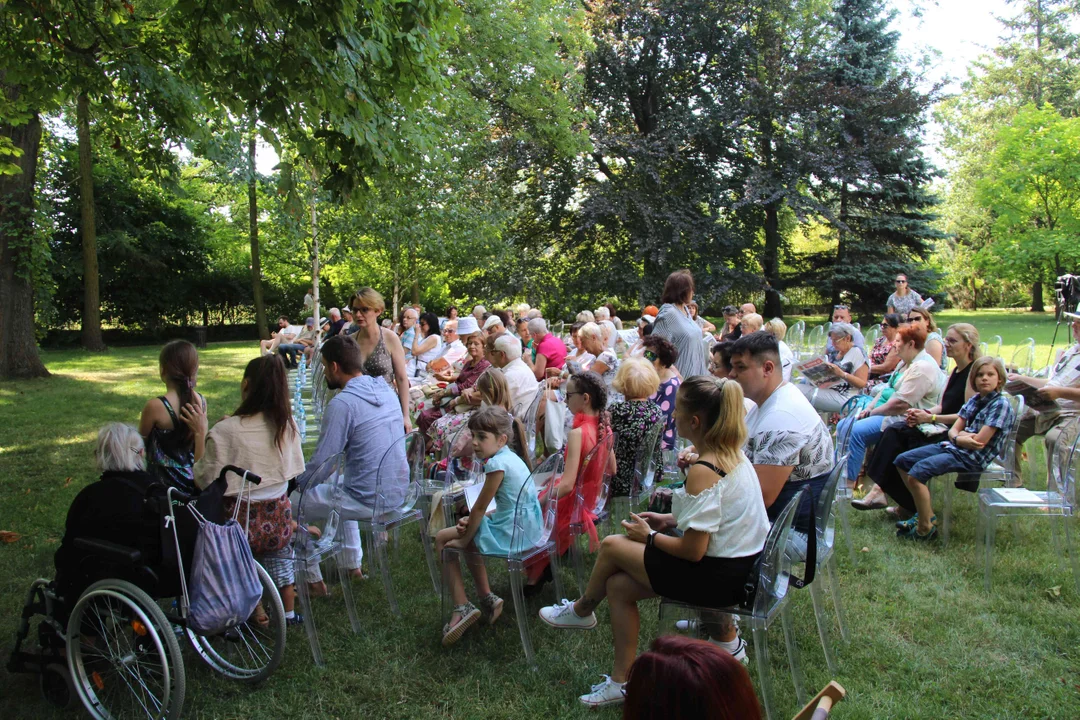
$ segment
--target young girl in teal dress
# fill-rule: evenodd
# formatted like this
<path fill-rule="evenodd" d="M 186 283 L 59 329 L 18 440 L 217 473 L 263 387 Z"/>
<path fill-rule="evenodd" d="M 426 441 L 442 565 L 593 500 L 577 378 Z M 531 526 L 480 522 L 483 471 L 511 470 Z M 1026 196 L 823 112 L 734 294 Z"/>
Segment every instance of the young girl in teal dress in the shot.
<path fill-rule="evenodd" d="M 463 550 L 480 598 L 475 606 L 467 599 L 460 564 L 456 556 L 445 564 L 445 579 L 454 604 L 449 622 L 443 627 L 443 645 L 452 645 L 484 614 L 491 625 L 502 612 L 503 600 L 490 591 L 483 555 L 506 555 L 513 551 L 519 552 L 534 546 L 542 535 L 543 521 L 537 491 L 532 481 L 529 466 L 508 445 L 511 433 L 518 434 L 518 447 L 525 447 L 523 427 L 501 407 L 488 407 L 475 412 L 468 422 L 475 456 L 485 463 L 485 483 L 473 507 L 484 508 L 494 499 L 495 511 L 487 515 L 477 512 L 463 518 L 453 527 L 441 530 L 435 537 L 440 557 L 444 548 Z M 518 536 L 514 536 L 515 516 L 520 524 Z"/>

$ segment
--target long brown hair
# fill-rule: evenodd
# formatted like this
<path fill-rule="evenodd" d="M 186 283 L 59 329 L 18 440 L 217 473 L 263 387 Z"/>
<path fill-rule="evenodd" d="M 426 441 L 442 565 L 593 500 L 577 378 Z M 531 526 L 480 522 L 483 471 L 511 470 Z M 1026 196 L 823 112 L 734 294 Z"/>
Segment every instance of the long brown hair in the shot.
<path fill-rule="evenodd" d="M 195 390 L 197 373 L 199 365 L 198 353 L 194 345 L 186 340 L 173 340 L 165 345 L 162 349 L 159 356 L 159 364 L 162 375 L 166 378 L 167 385 L 171 384 L 176 390 L 180 401 L 177 413 L 187 404 L 195 401 L 197 397 Z M 191 437 L 191 431 L 185 423 L 178 423 L 175 429 L 184 437 Z"/>
<path fill-rule="evenodd" d="M 490 406 L 476 411 L 471 415 L 468 424 L 468 429 L 472 432 L 484 431 L 497 436 L 504 435 L 515 442 L 510 443 L 511 450 L 520 449 L 516 452 L 531 472 L 533 467 L 529 454 L 525 431 L 522 423 L 503 408 Z"/>
<path fill-rule="evenodd" d="M 245 368 L 243 379 L 248 382 L 246 395 L 234 413 L 235 416 L 248 417 L 262 413 L 275 429 L 275 441 L 279 449 L 282 447 L 287 429 L 293 424 L 286 371 L 282 360 L 279 355 L 269 355 L 251 360 Z"/>

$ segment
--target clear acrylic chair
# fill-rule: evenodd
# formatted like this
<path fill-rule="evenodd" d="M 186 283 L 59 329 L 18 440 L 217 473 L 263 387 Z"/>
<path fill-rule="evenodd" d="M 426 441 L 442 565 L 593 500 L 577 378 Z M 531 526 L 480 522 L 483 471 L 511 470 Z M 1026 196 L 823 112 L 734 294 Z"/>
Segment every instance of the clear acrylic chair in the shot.
<path fill-rule="evenodd" d="M 787 330 L 785 338 L 793 352 L 796 361 L 799 361 L 805 352 L 804 343 L 806 328 L 806 324 L 804 320 L 800 320 Z"/>
<path fill-rule="evenodd" d="M 825 325 L 817 325 L 809 333 L 807 337 L 805 350 L 808 357 L 811 357 L 824 354 L 827 340 Z"/>
<path fill-rule="evenodd" d="M 583 595 L 588 576 L 579 542 L 581 536 L 585 534 L 585 524 L 584 519 L 586 508 L 595 517 L 598 513 L 598 507 L 602 512 L 601 502 L 606 502 L 610 486 L 609 462 L 615 436 L 609 431 L 584 458 L 579 467 L 573 492 L 565 498 L 572 503 L 569 527 L 569 550 L 579 590 Z M 586 487 L 585 479 L 595 473 L 600 473 L 600 480 L 594 488 Z M 598 525 L 602 520 L 598 516 L 596 521 Z"/>
<path fill-rule="evenodd" d="M 691 445 L 686 439 L 676 436 L 673 447 L 669 449 L 661 449 L 661 456 L 662 470 L 661 477 L 661 481 L 665 483 L 682 482 L 682 472 L 678 465 L 678 459 L 680 454 Z"/>
<path fill-rule="evenodd" d="M 354 633 L 359 633 L 360 627 L 352 592 L 351 578 L 339 558 L 344 549 L 339 536 L 341 518 L 338 509 L 341 505 L 344 492 L 344 454 L 338 454 L 327 459 L 314 473 L 304 489 L 296 493 L 293 504 L 297 526 L 289 548 L 263 557 L 264 566 L 279 562 L 292 562 L 294 570 L 296 592 L 304 627 L 316 665 L 323 666 L 325 662 L 316 628 L 314 613 L 308 586 L 309 570 L 327 561 L 333 562 L 336 567 L 351 628 Z M 309 533 L 309 526 L 319 527 L 320 534 Z M 319 511 L 310 510 L 317 496 Z"/>
<path fill-rule="evenodd" d="M 424 441 L 419 432 L 414 431 L 392 445 L 386 450 L 379 464 L 375 492 L 375 505 L 370 519 L 358 521 L 361 533 L 365 536 L 373 563 L 379 570 L 391 611 L 395 615 L 401 615 L 390 575 L 388 545 L 390 532 L 396 534 L 400 527 L 412 523 L 417 525 L 435 592 L 440 592 L 440 579 L 436 565 L 431 538 L 428 533 L 423 514 L 416 504 L 422 493 L 424 450 Z"/>
<path fill-rule="evenodd" d="M 710 618 L 722 613 L 736 615 L 748 621 L 752 629 L 754 653 L 758 676 L 756 682 L 768 720 L 780 720 L 775 708 L 768 640 L 768 630 L 777 617 L 781 619 L 792 679 L 800 705 L 807 701 L 798 648 L 796 644 L 792 616 L 789 605 L 793 559 L 806 544 L 796 539 L 793 524 L 800 505 L 809 490 L 803 488 L 795 495 L 773 523 L 763 549 L 756 591 L 747 608 L 741 606 L 717 609 L 699 607 L 663 598 L 660 603 L 659 622 L 661 633 L 674 632 L 676 621 L 697 616 L 699 627 L 703 617 Z"/>
<path fill-rule="evenodd" d="M 1026 497 L 1012 497 L 1007 489 L 987 488 L 978 490 L 979 506 L 976 533 L 978 557 L 983 565 L 985 590 L 990 590 L 997 521 L 999 517 L 1048 517 L 1051 521 L 1051 528 L 1056 554 L 1064 565 L 1068 556 L 1076 588 L 1080 593 L 1080 559 L 1072 544 L 1070 525 L 1075 514 L 1076 502 L 1076 482 L 1080 466 L 1080 418 L 1073 418 L 1064 425 L 1055 446 L 1051 474 L 1046 491 L 1021 491 Z"/>
<path fill-rule="evenodd" d="M 660 467 L 661 457 L 662 436 L 666 426 L 665 421 L 661 420 L 653 425 L 646 433 L 636 452 L 635 456 L 632 485 L 628 495 L 611 497 L 609 501 L 610 509 L 608 519 L 612 526 L 611 533 L 615 531 L 614 522 L 628 518 L 630 512 L 640 511 L 642 500 L 648 501 Z"/>
<path fill-rule="evenodd" d="M 852 562 L 857 563 L 857 556 L 855 552 L 849 517 L 850 503 L 853 498 L 853 490 L 849 485 L 846 469 L 846 462 L 852 429 L 850 425 L 844 427 L 839 421 L 835 429 L 834 448 L 834 462 L 840 464 L 839 458 L 844 457 L 845 461 L 842 465 L 843 475 L 841 480 L 836 484 L 836 494 L 839 501 L 838 506 L 838 511 Z M 847 400 L 841 410 L 840 415 L 841 420 L 855 414 L 868 407 L 873 401 L 872 396 L 864 395 L 857 395 Z"/>
<path fill-rule="evenodd" d="M 546 383 L 540 382 L 538 386 L 533 399 L 531 403 L 525 412 L 524 416 L 520 419 L 525 430 L 526 448 L 530 458 L 535 458 L 537 449 L 537 435 L 542 430 L 538 428 L 537 421 L 538 412 L 546 394 Z"/>
<path fill-rule="evenodd" d="M 551 567 L 556 599 L 565 597 L 559 571 L 559 557 L 554 536 L 559 500 L 556 489 L 563 472 L 564 459 L 561 453 L 548 458 L 532 471 L 530 483 L 524 484 L 517 501 L 510 551 L 501 555 L 487 555 L 450 548 L 444 548 L 442 557 L 444 573 L 449 562 L 458 562 L 460 557 L 467 554 L 487 558 L 495 558 L 506 562 L 522 645 L 528 662 L 534 669 L 538 669 L 530 634 L 529 621 L 532 615 L 526 606 L 524 594 L 526 567 L 546 555 Z M 530 534 L 534 524 L 525 520 L 530 505 L 526 493 L 536 493 L 540 503 L 543 522 L 540 535 Z M 448 582 L 443 581 L 442 614 L 448 622 L 453 605 L 449 592 Z M 570 500 L 572 496 L 567 496 L 562 500 Z"/>
<path fill-rule="evenodd" d="M 875 324 L 864 334 L 864 343 L 867 348 L 872 348 L 880 336 L 881 330 L 879 325 Z"/>
<path fill-rule="evenodd" d="M 1008 367 L 1015 368 L 1016 373 L 1023 375 L 1029 375 L 1034 371 L 1035 359 L 1035 340 L 1029 337 L 1019 344 L 1013 354 Z"/>
<path fill-rule="evenodd" d="M 939 524 L 943 546 L 948 544 L 950 537 L 954 490 L 959 483 L 976 488 L 987 482 L 1001 483 L 1008 487 L 1022 485 L 1022 477 L 1014 472 L 1016 445 L 1016 438 L 1025 408 L 1023 397 L 1006 395 L 1015 413 L 1013 423 L 1007 431 L 1008 436 L 997 458 L 981 473 L 963 473 L 943 476 L 939 491 L 943 496 L 939 505 L 935 500 L 935 505 L 941 508 L 941 519 Z"/>
<path fill-rule="evenodd" d="M 850 640 L 842 605 L 839 584 L 839 576 L 835 556 L 835 534 L 836 508 L 844 502 L 838 502 L 838 488 L 845 480 L 846 473 L 844 469 L 848 456 L 844 454 L 839 456 L 820 495 L 815 511 L 815 528 L 817 536 L 817 572 L 809 586 L 819 635 L 830 673 L 835 676 L 838 670 L 828 628 L 829 622 L 825 612 L 824 596 L 821 584 L 826 578 L 833 602 L 838 627 L 845 645 Z"/>
<path fill-rule="evenodd" d="M 466 458 L 460 457 L 450 459 L 443 479 L 441 503 L 445 526 L 450 527 L 455 524 L 454 515 L 454 509 L 458 502 L 464 498 L 466 489 L 478 483 L 484 483 L 486 475 L 483 462 L 473 457 Z"/>

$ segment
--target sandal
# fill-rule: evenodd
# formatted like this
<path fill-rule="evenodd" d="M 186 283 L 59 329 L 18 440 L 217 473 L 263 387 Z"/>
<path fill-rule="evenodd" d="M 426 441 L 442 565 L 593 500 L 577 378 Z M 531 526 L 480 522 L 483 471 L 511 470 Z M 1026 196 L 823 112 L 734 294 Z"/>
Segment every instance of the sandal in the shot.
<path fill-rule="evenodd" d="M 494 624 L 500 616 L 503 609 L 504 603 L 503 599 L 493 593 L 489 593 L 486 597 L 479 599 L 477 604 L 484 615 L 487 619 L 489 625 Z"/>
<path fill-rule="evenodd" d="M 259 626 L 261 628 L 268 628 L 270 624 L 270 619 L 263 606 L 261 600 L 257 605 L 253 613 L 249 619 L 249 622 Z"/>
<path fill-rule="evenodd" d="M 458 622 L 452 625 L 448 623 L 444 625 L 442 641 L 443 646 L 449 646 L 457 642 L 467 630 L 475 624 L 481 616 L 481 612 L 474 606 L 468 602 L 462 605 L 452 607 L 452 615 L 457 614 L 460 618 Z"/>
<path fill-rule="evenodd" d="M 896 522 L 896 528 L 899 530 L 909 530 L 917 525 L 918 519 L 918 513 L 914 513 L 910 518 Z M 931 517 L 931 524 L 936 526 L 937 522 L 937 517 L 935 515 Z"/>
<path fill-rule="evenodd" d="M 918 533 L 917 523 L 909 528 L 900 529 L 896 531 L 897 538 L 901 539 L 919 541 L 925 542 L 934 539 L 937 534 L 937 526 L 932 526 L 929 532 L 925 534 Z"/>

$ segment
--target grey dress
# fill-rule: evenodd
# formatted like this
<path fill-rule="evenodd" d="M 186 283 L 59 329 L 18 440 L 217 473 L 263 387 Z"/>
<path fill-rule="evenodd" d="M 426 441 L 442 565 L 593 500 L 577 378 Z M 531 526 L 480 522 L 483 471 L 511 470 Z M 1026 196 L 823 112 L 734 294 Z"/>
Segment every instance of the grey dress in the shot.
<path fill-rule="evenodd" d="M 708 374 L 702 331 L 688 313 L 671 304 L 664 304 L 660 309 L 653 327 L 652 334 L 669 340 L 676 348 L 678 352 L 677 367 L 684 378 Z"/>

